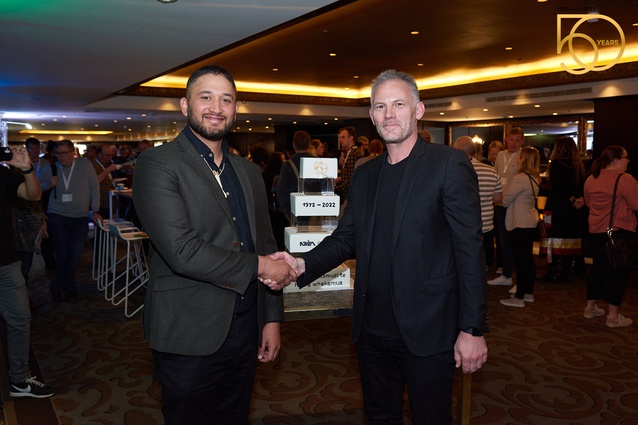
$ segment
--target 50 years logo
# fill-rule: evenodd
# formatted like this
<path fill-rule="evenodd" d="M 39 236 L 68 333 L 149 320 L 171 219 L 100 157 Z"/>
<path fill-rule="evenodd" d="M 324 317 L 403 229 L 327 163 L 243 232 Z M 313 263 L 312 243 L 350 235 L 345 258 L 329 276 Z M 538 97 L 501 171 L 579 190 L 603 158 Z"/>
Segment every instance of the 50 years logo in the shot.
<path fill-rule="evenodd" d="M 599 14 L 557 14 L 557 54 L 561 54 L 566 43 L 572 58 L 578 66 L 569 67 L 562 61 L 560 65 L 566 71 L 572 74 L 579 75 L 584 74 L 590 71 L 603 71 L 608 69 L 615 65 L 620 59 L 625 49 L 625 36 L 619 24 L 611 18 L 607 16 Z M 618 32 L 619 39 L 595 39 L 579 30 L 582 24 L 586 22 L 594 22 L 601 20 L 609 22 Z M 587 63 L 581 60 L 574 49 L 574 40 L 581 39 L 591 44 L 593 52 L 593 58 Z M 614 59 L 605 65 L 599 65 L 600 56 L 599 47 L 617 47 L 618 52 Z M 567 36 L 562 37 L 562 21 L 568 19 L 578 19 Z"/>

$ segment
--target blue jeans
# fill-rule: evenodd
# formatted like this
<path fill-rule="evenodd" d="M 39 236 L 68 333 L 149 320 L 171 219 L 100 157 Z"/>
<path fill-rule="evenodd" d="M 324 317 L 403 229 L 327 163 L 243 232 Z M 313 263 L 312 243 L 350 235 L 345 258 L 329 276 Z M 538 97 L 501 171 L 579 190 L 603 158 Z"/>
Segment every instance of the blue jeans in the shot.
<path fill-rule="evenodd" d="M 88 233 L 88 219 L 84 217 L 77 218 L 67 217 L 52 213 L 48 213 L 48 231 L 52 240 L 57 269 L 56 274 L 52 281 L 50 286 L 51 290 L 66 292 L 76 292 L 76 286 L 75 274 Z"/>
<path fill-rule="evenodd" d="M 11 381 L 17 383 L 24 381 L 28 377 L 29 367 L 29 356 L 31 315 L 27 290 L 21 270 L 21 263 L 18 261 L 0 268 L 0 311 L 6 323 L 7 333 L 7 354 L 9 366 L 9 376 Z"/>

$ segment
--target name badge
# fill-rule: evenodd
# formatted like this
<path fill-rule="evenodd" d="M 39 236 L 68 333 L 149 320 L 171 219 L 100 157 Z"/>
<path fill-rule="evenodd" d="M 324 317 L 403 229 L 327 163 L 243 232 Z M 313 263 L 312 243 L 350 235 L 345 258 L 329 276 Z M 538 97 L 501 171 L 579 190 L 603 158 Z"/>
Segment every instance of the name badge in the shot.
<path fill-rule="evenodd" d="M 72 194 L 63 194 L 62 197 L 62 202 L 64 203 L 68 202 L 72 202 L 73 200 L 72 198 Z"/>

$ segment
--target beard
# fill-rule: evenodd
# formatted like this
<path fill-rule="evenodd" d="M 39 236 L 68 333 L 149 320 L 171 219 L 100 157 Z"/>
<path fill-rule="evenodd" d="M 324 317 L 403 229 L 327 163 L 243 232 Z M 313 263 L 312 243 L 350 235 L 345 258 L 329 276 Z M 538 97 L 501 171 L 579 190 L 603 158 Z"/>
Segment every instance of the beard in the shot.
<path fill-rule="evenodd" d="M 234 120 L 227 120 L 225 125 L 221 128 L 208 128 L 205 126 L 205 122 L 203 118 L 198 122 L 194 114 L 189 111 L 188 118 L 188 123 L 192 130 L 203 138 L 210 141 L 220 141 L 224 139 L 231 130 Z"/>

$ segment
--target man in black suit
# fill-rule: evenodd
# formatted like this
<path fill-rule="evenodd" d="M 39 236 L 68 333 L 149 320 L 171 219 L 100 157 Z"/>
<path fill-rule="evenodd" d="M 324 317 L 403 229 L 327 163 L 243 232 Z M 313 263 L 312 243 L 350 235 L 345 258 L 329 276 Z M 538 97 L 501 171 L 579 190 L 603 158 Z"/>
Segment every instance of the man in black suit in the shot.
<path fill-rule="evenodd" d="M 446 146 L 427 143 L 417 135 L 417 123 L 425 110 L 413 77 L 388 69 L 373 81 L 370 116 L 387 146 L 387 152 L 356 169 L 348 195 L 347 206 L 336 230 L 313 250 L 296 259 L 282 252 L 272 258 L 285 258 L 299 274 L 298 284 L 303 287 L 356 253 L 356 273 L 353 298 L 352 331 L 358 354 L 365 409 L 371 424 L 386 425 L 403 424 L 403 392 L 407 384 L 414 424 L 452 424 L 451 395 L 455 365 L 468 374 L 477 371 L 487 359 L 487 347 L 483 335 L 486 330 L 485 262 L 482 242 L 481 217 L 477 176 L 466 154 Z"/>
<path fill-rule="evenodd" d="M 259 168 L 249 161 L 230 152 L 226 136 L 232 127 L 237 113 L 236 88 L 232 76 L 220 66 L 207 66 L 195 72 L 188 81 L 186 92 L 180 103 L 183 114 L 188 117 L 188 124 L 174 141 L 140 154 L 136 167 L 133 194 L 136 210 L 152 244 L 150 271 L 143 321 L 145 335 L 153 352 L 155 375 L 162 387 L 162 411 L 167 425 L 247 424 L 256 359 L 266 363 L 275 359 L 280 347 L 279 323 L 283 320 L 282 292 L 273 291 L 258 282 L 257 277 L 273 280 L 283 285 L 298 277 L 288 264 L 265 257 L 278 249 L 269 222 L 268 199 Z"/>

